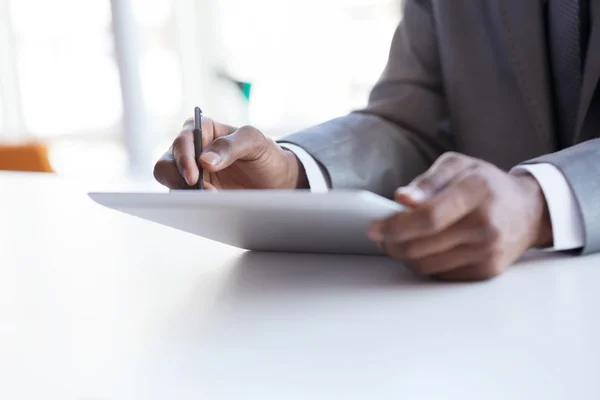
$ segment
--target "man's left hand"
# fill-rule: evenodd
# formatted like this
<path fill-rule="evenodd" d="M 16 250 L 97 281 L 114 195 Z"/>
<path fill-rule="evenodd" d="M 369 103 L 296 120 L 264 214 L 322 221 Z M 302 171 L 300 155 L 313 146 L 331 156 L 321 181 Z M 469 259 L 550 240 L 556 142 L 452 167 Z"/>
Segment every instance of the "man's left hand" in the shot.
<path fill-rule="evenodd" d="M 392 257 L 404 261 L 417 274 L 448 280 L 472 281 L 489 279 L 499 275 L 528 249 L 552 245 L 552 228 L 546 202 L 542 191 L 535 178 L 527 174 L 511 175 L 486 162 L 456 153 L 446 153 L 436 161 L 429 170 L 406 187 L 398 190 L 396 200 L 410 208 L 407 212 L 400 213 L 386 220 L 374 222 L 369 231 L 369 237 L 380 244 Z"/>

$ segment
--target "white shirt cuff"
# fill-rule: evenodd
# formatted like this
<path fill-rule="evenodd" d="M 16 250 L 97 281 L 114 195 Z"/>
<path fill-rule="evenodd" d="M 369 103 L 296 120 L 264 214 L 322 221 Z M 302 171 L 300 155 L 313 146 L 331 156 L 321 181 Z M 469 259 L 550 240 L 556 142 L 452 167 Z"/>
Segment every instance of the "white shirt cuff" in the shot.
<path fill-rule="evenodd" d="M 305 170 L 309 184 L 310 189 L 312 193 L 321 192 L 325 192 L 329 191 L 326 179 L 315 159 L 300 147 L 289 143 L 280 143 L 281 147 L 294 153 L 302 164 Z"/>
<path fill-rule="evenodd" d="M 538 182 L 544 194 L 548 206 L 553 232 L 553 247 L 545 249 L 549 251 L 562 251 L 582 248 L 585 244 L 583 220 L 575 197 L 566 179 L 560 170 L 554 166 L 548 163 L 540 163 L 538 164 L 520 165 L 512 169 L 511 173 L 517 174 L 526 172 L 532 175 Z"/>

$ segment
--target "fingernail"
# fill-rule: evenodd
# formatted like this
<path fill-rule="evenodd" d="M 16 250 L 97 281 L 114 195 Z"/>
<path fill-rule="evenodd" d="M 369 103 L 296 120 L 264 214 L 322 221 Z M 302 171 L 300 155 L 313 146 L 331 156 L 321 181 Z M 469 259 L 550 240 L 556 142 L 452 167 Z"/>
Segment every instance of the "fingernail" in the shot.
<path fill-rule="evenodd" d="M 205 162 L 213 166 L 214 166 L 218 165 L 221 159 L 221 157 L 217 154 L 213 152 L 208 152 L 201 155 L 201 159 Z"/>
<path fill-rule="evenodd" d="M 370 227 L 367 234 L 370 239 L 374 241 L 379 242 L 383 240 L 383 236 L 381 232 L 380 226 L 376 224 Z"/>
<path fill-rule="evenodd" d="M 193 184 L 189 183 L 192 181 L 191 180 L 190 174 L 188 170 L 184 168 L 183 167 L 181 172 L 183 177 L 187 184 L 191 186 Z"/>
<path fill-rule="evenodd" d="M 415 186 L 405 186 L 407 187 L 402 187 L 397 189 L 396 193 L 399 195 L 402 195 L 410 197 L 414 202 L 419 203 L 424 201 L 428 198 L 427 197 L 426 193 L 421 189 Z"/>

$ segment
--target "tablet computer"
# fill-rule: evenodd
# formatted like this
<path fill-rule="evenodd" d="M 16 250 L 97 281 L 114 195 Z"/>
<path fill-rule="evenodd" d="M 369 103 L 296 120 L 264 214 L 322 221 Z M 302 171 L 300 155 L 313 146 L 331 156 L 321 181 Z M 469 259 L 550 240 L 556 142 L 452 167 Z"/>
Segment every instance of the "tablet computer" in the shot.
<path fill-rule="evenodd" d="M 324 193 L 313 193 L 306 191 L 251 190 L 247 191 L 193 191 L 189 190 L 164 193 L 88 193 L 94 201 L 106 207 L 176 229 L 247 250 L 279 252 L 298 252 L 365 255 L 383 253 L 367 236 L 368 225 L 374 220 L 386 218 L 404 210 L 400 204 L 367 191 L 332 191 Z"/>

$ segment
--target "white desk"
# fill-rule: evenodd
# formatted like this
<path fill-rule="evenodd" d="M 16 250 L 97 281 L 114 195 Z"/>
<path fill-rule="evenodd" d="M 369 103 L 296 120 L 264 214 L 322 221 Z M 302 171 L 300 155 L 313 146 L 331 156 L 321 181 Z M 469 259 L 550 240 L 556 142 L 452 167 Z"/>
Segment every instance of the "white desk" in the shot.
<path fill-rule="evenodd" d="M 600 258 L 549 258 L 524 262 L 499 279 L 485 284 L 445 285 L 416 281 L 397 264 L 384 258 L 251 254 L 113 212 L 89 201 L 84 193 L 54 178 L 15 174 L 0 174 L 0 399 L 86 399 L 109 400 L 156 399 L 347 399 L 505 399 L 600 399 Z"/>

